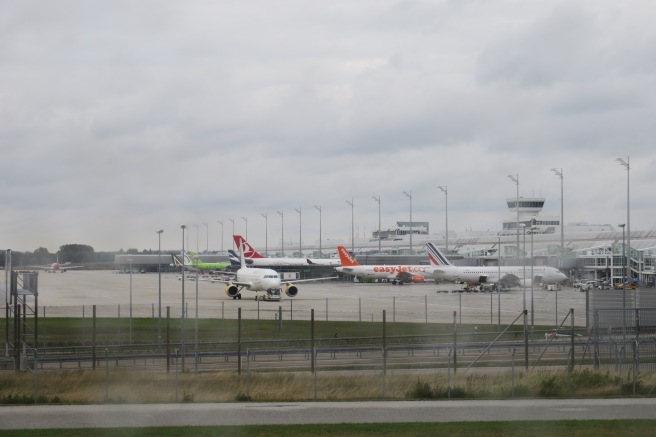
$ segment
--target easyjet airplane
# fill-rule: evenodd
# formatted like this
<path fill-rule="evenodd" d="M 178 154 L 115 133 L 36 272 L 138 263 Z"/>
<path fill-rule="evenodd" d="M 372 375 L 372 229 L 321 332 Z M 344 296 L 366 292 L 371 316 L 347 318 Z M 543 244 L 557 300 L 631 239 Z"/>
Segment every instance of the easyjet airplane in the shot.
<path fill-rule="evenodd" d="M 338 246 L 338 251 L 341 262 L 341 267 L 336 267 L 336 271 L 358 277 L 390 280 L 394 284 L 401 285 L 408 282 L 420 283 L 425 281 L 425 276 L 431 276 L 432 267 L 428 265 L 360 265 L 344 246 Z"/>
<path fill-rule="evenodd" d="M 325 258 L 273 258 L 265 257 L 259 253 L 240 235 L 234 235 L 233 238 L 237 247 L 241 247 L 242 243 L 244 246 L 244 254 L 246 264 L 254 266 L 286 266 L 313 265 L 336 266 L 340 265 L 339 259 Z"/>

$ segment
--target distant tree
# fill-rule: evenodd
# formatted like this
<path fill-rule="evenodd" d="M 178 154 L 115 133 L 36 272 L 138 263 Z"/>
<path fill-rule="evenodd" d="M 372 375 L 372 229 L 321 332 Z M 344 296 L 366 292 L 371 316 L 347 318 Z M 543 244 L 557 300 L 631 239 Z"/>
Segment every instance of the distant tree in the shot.
<path fill-rule="evenodd" d="M 135 248 L 131 248 L 126 251 L 126 254 L 130 254 L 134 255 L 139 254 L 139 250 Z"/>
<path fill-rule="evenodd" d="M 94 261 L 94 248 L 88 245 L 76 244 L 68 244 L 60 247 L 59 254 L 59 262 L 63 263 L 68 262 L 79 263 L 86 262 L 90 262 Z"/>
<path fill-rule="evenodd" d="M 43 247 L 38 247 L 33 253 L 30 263 L 37 264 L 45 264 L 55 262 L 56 258 L 55 254 L 51 254 L 48 249 Z"/>

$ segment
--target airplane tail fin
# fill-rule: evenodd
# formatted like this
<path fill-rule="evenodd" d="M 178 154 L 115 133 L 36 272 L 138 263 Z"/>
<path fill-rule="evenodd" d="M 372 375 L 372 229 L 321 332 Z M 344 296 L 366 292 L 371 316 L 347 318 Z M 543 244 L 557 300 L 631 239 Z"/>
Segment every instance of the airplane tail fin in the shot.
<path fill-rule="evenodd" d="M 245 258 L 264 258 L 264 256 L 259 253 L 240 235 L 233 235 L 233 239 L 237 247 L 238 248 L 242 248 L 243 245 L 243 250 L 241 249 L 240 250 L 244 255 Z"/>
<path fill-rule="evenodd" d="M 232 266 L 239 266 L 240 264 L 240 257 L 232 250 L 228 250 L 229 259 Z"/>
<path fill-rule="evenodd" d="M 347 250 L 344 246 L 338 246 L 338 252 L 341 262 L 342 267 L 357 266 L 361 265 L 355 260 L 355 259 Z"/>
<path fill-rule="evenodd" d="M 239 246 L 240 252 L 240 268 L 247 268 L 247 266 L 245 260 L 245 250 L 246 241 L 242 239 Z"/>
<path fill-rule="evenodd" d="M 436 266 L 447 266 L 452 264 L 448 260 L 438 248 L 434 244 L 429 242 L 428 244 L 427 242 L 428 254 L 431 265 Z"/>
<path fill-rule="evenodd" d="M 172 265 L 178 268 L 182 267 L 183 265 L 182 261 L 174 254 L 173 253 L 171 254 L 172 258 Z"/>

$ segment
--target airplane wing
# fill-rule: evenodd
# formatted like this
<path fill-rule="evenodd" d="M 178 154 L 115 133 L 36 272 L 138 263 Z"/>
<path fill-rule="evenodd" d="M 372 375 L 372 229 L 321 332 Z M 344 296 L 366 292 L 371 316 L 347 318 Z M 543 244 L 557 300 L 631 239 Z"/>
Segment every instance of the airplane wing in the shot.
<path fill-rule="evenodd" d="M 40 266 L 27 266 L 25 267 L 29 269 L 44 270 L 47 272 L 54 272 L 56 271 L 65 272 L 66 270 L 82 268 L 85 266 L 73 266 L 66 264 L 57 264 L 55 263 L 54 265 Z"/>
<path fill-rule="evenodd" d="M 292 280 L 281 280 L 281 284 L 299 283 L 306 282 L 315 282 L 329 280 L 338 279 L 337 275 L 334 277 L 316 278 L 312 279 Z"/>
<path fill-rule="evenodd" d="M 247 288 L 251 286 L 251 282 L 239 281 L 235 281 L 227 279 L 216 278 L 212 278 L 211 280 L 210 278 L 210 282 L 215 283 L 230 284 L 242 287 L 247 287 Z"/>

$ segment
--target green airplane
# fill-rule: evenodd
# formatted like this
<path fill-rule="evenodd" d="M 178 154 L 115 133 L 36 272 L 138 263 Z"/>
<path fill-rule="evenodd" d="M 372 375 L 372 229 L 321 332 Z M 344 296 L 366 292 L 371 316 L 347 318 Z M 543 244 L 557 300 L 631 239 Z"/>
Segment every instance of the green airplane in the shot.
<path fill-rule="evenodd" d="M 172 254 L 171 255 L 173 259 L 173 264 L 177 267 L 181 267 L 183 266 L 188 269 L 197 269 L 202 272 L 205 271 L 213 272 L 216 271 L 224 271 L 231 266 L 231 262 L 225 263 L 218 262 L 210 263 L 200 261 L 197 257 L 193 252 L 189 252 L 189 255 L 186 253 L 183 254 L 184 258 L 184 264 L 180 259 L 178 255 Z"/>

